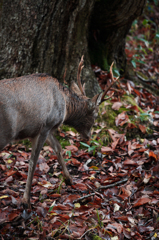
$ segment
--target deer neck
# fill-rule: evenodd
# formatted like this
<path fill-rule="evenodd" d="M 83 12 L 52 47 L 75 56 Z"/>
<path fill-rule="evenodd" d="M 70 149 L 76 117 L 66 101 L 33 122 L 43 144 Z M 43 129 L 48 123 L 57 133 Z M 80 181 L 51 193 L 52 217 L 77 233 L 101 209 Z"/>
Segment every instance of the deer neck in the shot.
<path fill-rule="evenodd" d="M 66 98 L 66 113 L 65 117 L 64 124 L 66 124 L 75 128 L 77 127 L 81 119 L 85 117 L 87 113 L 87 101 L 83 97 L 79 97 L 76 95 L 70 95 L 70 96 Z"/>

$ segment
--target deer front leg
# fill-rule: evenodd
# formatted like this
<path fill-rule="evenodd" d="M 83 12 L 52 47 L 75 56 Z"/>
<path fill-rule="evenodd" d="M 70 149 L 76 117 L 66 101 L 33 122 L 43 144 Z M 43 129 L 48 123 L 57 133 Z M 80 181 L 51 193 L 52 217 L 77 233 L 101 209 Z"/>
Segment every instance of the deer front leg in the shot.
<path fill-rule="evenodd" d="M 30 208 L 30 197 L 32 181 L 33 177 L 37 162 L 39 155 L 47 136 L 47 133 L 45 132 L 43 133 L 42 133 L 32 140 L 32 149 L 31 158 L 29 162 L 29 166 L 28 173 L 27 181 L 26 185 L 25 190 L 22 201 L 24 208 Z"/>
<path fill-rule="evenodd" d="M 69 173 L 64 160 L 62 156 L 62 148 L 60 144 L 56 138 L 54 137 L 52 133 L 50 133 L 47 138 L 47 142 L 48 142 L 55 152 L 57 156 L 58 161 L 59 163 L 62 167 L 63 174 L 66 184 L 71 185 L 72 185 L 72 179 Z"/>

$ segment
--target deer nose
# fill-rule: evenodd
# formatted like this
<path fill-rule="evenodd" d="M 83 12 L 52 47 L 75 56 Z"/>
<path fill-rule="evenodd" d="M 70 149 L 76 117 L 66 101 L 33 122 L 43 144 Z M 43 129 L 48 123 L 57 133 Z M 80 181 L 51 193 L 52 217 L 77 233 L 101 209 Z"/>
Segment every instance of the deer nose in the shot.
<path fill-rule="evenodd" d="M 81 137 L 82 141 L 89 141 L 89 140 L 91 136 L 90 134 L 81 134 Z"/>
<path fill-rule="evenodd" d="M 84 137 L 86 141 L 89 141 L 91 137 L 91 132 L 88 132 Z"/>

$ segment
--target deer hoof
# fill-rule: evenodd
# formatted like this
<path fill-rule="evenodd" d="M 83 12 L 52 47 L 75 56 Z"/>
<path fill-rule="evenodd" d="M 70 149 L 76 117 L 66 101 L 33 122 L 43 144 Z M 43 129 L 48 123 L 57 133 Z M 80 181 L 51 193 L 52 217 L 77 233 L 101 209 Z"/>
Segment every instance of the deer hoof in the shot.
<path fill-rule="evenodd" d="M 23 198 L 21 202 L 21 204 L 25 210 L 30 209 L 31 209 L 31 207 L 30 200 L 27 200 Z"/>
<path fill-rule="evenodd" d="M 71 177 L 67 178 L 69 177 L 65 178 L 65 181 L 66 185 L 73 185 L 73 182 Z"/>

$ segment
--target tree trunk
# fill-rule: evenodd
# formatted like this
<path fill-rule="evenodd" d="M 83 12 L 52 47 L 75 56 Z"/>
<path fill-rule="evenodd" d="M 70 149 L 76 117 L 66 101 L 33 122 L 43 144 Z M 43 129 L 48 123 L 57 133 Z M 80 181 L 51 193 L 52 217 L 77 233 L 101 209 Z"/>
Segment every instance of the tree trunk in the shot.
<path fill-rule="evenodd" d="M 21 0 L 0 0 L 0 17 L 1 21 L 0 26 L 0 79 L 7 78 L 29 74 L 35 72 L 44 72 L 52 75 L 62 82 L 65 78 L 69 85 L 72 80 L 76 80 L 78 63 L 84 53 L 85 67 L 83 71 L 83 78 L 86 82 L 86 92 L 88 96 L 92 96 L 99 91 L 99 86 L 91 68 L 91 60 L 93 64 L 96 59 L 102 59 L 97 61 L 101 67 L 105 68 L 104 60 L 109 64 L 116 58 L 118 67 L 124 69 L 125 63 L 125 37 L 130 27 L 132 22 L 142 11 L 145 0 L 111 0 L 102 0 L 98 1 L 94 0 L 33 0 Z M 102 52 L 97 50 L 103 46 Z"/>
<path fill-rule="evenodd" d="M 121 73 L 125 72 L 126 66 L 125 44 L 126 36 L 128 32 L 131 27 L 132 22 L 139 16 L 140 16 L 142 12 L 146 2 L 146 0 L 110 0 L 104 1 L 106 0 L 100 0 L 95 3 L 90 23 L 89 46 L 90 57 L 93 64 L 96 64 L 105 70 L 108 70 L 111 63 L 115 60 L 117 66 Z"/>

